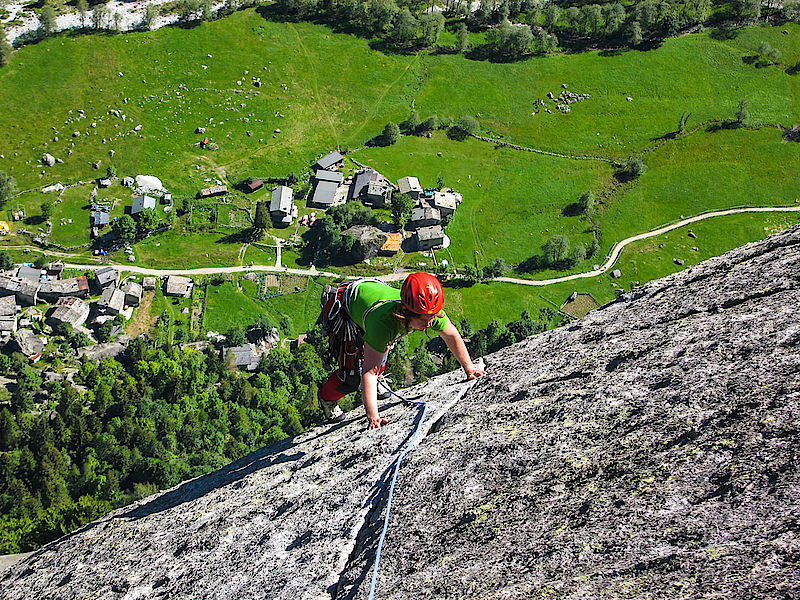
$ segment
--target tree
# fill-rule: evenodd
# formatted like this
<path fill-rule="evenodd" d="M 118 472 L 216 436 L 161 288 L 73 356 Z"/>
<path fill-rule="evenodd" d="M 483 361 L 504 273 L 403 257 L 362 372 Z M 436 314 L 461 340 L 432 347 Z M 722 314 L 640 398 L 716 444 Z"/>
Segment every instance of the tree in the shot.
<path fill-rule="evenodd" d="M 40 206 L 42 218 L 46 221 L 49 220 L 52 215 L 53 209 L 53 203 L 49 201 L 44 201 L 46 202 L 42 202 Z"/>
<path fill-rule="evenodd" d="M 0 271 L 6 271 L 10 270 L 14 268 L 15 264 L 10 254 L 6 251 L 0 251 Z"/>
<path fill-rule="evenodd" d="M 54 31 L 56 27 L 56 15 L 55 10 L 51 4 L 47 2 L 40 11 L 39 18 L 39 23 L 40 23 L 38 31 L 39 36 L 43 38 L 51 35 Z"/>
<path fill-rule="evenodd" d="M 561 16 L 561 8 L 557 5 L 553 3 L 550 3 L 545 10 L 545 25 L 548 30 L 556 30 Z"/>
<path fill-rule="evenodd" d="M 588 33 L 590 33 L 594 36 L 597 36 L 599 31 L 602 18 L 602 9 L 600 5 L 596 4 L 592 4 L 583 6 L 584 19 L 585 25 Z"/>
<path fill-rule="evenodd" d="M 151 3 L 146 5 L 145 10 L 143 14 L 142 24 L 142 28 L 147 30 L 151 30 L 155 22 L 159 15 L 159 10 L 157 6 Z"/>
<path fill-rule="evenodd" d="M 18 190 L 16 181 L 13 176 L 9 175 L 2 171 L 0 171 L 0 207 L 16 195 Z"/>
<path fill-rule="evenodd" d="M 570 247 L 569 239 L 563 235 L 555 235 L 550 238 L 542 247 L 546 259 L 551 267 L 556 267 L 562 264 L 568 256 Z"/>
<path fill-rule="evenodd" d="M 469 49 L 469 44 L 468 31 L 465 23 L 461 22 L 456 32 L 456 47 L 459 52 L 464 52 Z"/>
<path fill-rule="evenodd" d="M 587 214 L 593 209 L 595 202 L 594 194 L 590 191 L 585 191 L 580 197 L 578 201 L 578 205 L 582 213 Z"/>
<path fill-rule="evenodd" d="M 615 35 L 620 31 L 625 20 L 626 15 L 624 7 L 620 3 L 616 2 L 608 7 L 605 19 L 605 33 L 610 36 Z"/>
<path fill-rule="evenodd" d="M 441 12 L 430 12 L 422 15 L 420 19 L 420 24 L 422 32 L 421 42 L 424 47 L 432 47 L 437 43 L 440 35 L 444 27 L 445 21 L 444 17 Z"/>
<path fill-rule="evenodd" d="M 416 130 L 420 133 L 436 130 L 439 125 L 439 121 L 437 115 L 432 115 L 420 123 Z"/>
<path fill-rule="evenodd" d="M 201 19 L 204 21 L 210 21 L 213 17 L 213 0 L 200 0 L 200 5 Z"/>
<path fill-rule="evenodd" d="M 99 30 L 105 28 L 108 17 L 108 8 L 104 3 L 100 3 L 95 5 L 92 11 L 92 24 L 95 29 Z"/>
<path fill-rule="evenodd" d="M 89 8 L 87 0 L 78 0 L 76 6 L 79 15 L 82 29 L 85 29 L 88 17 L 88 12 Z"/>
<path fill-rule="evenodd" d="M 420 119 L 418 114 L 416 110 L 412 110 L 410 113 L 408 118 L 401 125 L 404 131 L 410 134 L 414 133 L 418 127 L 420 123 Z"/>
<path fill-rule="evenodd" d="M 142 234 L 146 235 L 157 229 L 160 223 L 160 220 L 155 208 L 145 208 L 138 214 L 137 221 L 137 228 Z"/>
<path fill-rule="evenodd" d="M 112 226 L 112 231 L 123 243 L 128 244 L 134 242 L 136 238 L 136 224 L 130 215 L 124 215 L 114 222 Z"/>
<path fill-rule="evenodd" d="M 631 45 L 636 46 L 640 44 L 643 40 L 643 33 L 641 25 L 638 21 L 634 21 L 631 25 L 629 35 Z"/>
<path fill-rule="evenodd" d="M 245 326 L 239 325 L 234 325 L 227 331 L 225 335 L 228 346 L 241 346 L 247 342 Z"/>
<path fill-rule="evenodd" d="M 459 120 L 458 127 L 465 133 L 471 135 L 478 135 L 480 132 L 480 125 L 476 118 L 470 115 L 465 115 Z"/>
<path fill-rule="evenodd" d="M 508 267 L 504 259 L 500 257 L 498 257 L 488 266 L 484 268 L 484 272 L 487 278 L 499 277 L 503 276 L 508 269 Z"/>
<path fill-rule="evenodd" d="M 418 24 L 417 20 L 411 13 L 408 8 L 403 8 L 395 17 L 391 36 L 395 44 L 402 45 L 407 44 L 416 37 Z"/>
<path fill-rule="evenodd" d="M 391 207 L 392 217 L 396 230 L 402 230 L 410 217 L 414 207 L 414 202 L 408 194 L 397 193 L 392 194 Z"/>
<path fill-rule="evenodd" d="M 12 52 L 12 48 L 8 41 L 3 27 L 0 24 L 0 67 L 4 66 L 7 63 Z"/>
<path fill-rule="evenodd" d="M 265 201 L 258 201 L 256 205 L 255 213 L 254 217 L 253 228 L 257 231 L 259 236 L 269 227 L 269 210 Z"/>
<path fill-rule="evenodd" d="M 122 27 L 123 17 L 121 13 L 115 11 L 112 18 L 114 31 L 118 32 L 122 32 Z"/>
<path fill-rule="evenodd" d="M 746 126 L 750 118 L 749 110 L 748 109 L 749 105 L 749 101 L 746 99 L 740 99 L 738 105 L 735 115 L 735 123 L 739 126 Z"/>
<path fill-rule="evenodd" d="M 382 144 L 386 146 L 395 144 L 398 140 L 400 136 L 400 132 L 399 127 L 396 123 L 392 122 L 388 122 L 384 128 L 381 136 L 381 140 Z"/>
<path fill-rule="evenodd" d="M 640 158 L 629 157 L 623 167 L 623 172 L 631 179 L 639 177 L 647 171 L 647 167 Z"/>
<path fill-rule="evenodd" d="M 369 0 L 366 4 L 365 24 L 370 31 L 374 33 L 378 33 L 387 31 L 393 23 L 396 16 L 400 9 L 393 0 Z"/>

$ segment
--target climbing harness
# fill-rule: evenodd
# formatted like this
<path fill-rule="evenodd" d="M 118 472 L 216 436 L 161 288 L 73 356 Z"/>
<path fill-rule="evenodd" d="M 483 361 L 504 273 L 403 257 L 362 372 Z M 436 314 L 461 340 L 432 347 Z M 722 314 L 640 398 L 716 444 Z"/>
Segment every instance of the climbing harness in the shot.
<path fill-rule="evenodd" d="M 381 381 L 380 384 L 392 395 L 405 402 L 422 405 L 422 411 L 420 417 L 409 442 L 401 452 L 396 460 L 388 494 L 384 522 L 381 534 L 377 546 L 368 600 L 374 600 L 375 591 L 382 549 L 388 527 L 394 489 L 400 466 L 404 457 L 414 445 L 416 441 L 422 425 L 425 421 L 428 405 L 426 401 L 404 398 L 389 388 L 386 384 Z"/>

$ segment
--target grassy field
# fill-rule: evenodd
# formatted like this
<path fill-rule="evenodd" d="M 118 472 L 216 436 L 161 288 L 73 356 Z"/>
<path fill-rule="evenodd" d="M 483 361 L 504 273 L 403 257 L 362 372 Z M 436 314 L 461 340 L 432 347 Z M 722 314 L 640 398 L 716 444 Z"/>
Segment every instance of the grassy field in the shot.
<path fill-rule="evenodd" d="M 501 65 L 453 54 L 402 55 L 371 50 L 368 40 L 337 33 L 313 23 L 272 23 L 250 9 L 215 22 L 126 35 L 58 36 L 19 50 L 0 74 L 0 169 L 14 175 L 24 193 L 4 208 L 24 208 L 29 220 L 11 225 L 37 233 L 41 202 L 57 197 L 37 191 L 42 185 L 93 180 L 113 164 L 122 176 L 143 173 L 159 176 L 179 202 L 218 180 L 233 185 L 246 176 L 281 177 L 292 171 L 303 174 L 315 158 L 334 148 L 355 151 L 349 156 L 376 168 L 392 179 L 416 174 L 424 186 L 435 186 L 438 179 L 462 192 L 465 200 L 447 231 L 453 245 L 436 255 L 453 263 L 483 266 L 500 256 L 513 266 L 539 252 L 546 238 L 559 233 L 586 244 L 592 237 L 589 220 L 563 211 L 588 189 L 603 199 L 594 216 L 602 234 L 602 253 L 621 239 L 705 210 L 747 205 L 794 205 L 800 194 L 795 165 L 800 163 L 800 144 L 783 143 L 777 124 L 789 126 L 800 120 L 800 77 L 787 69 L 800 58 L 800 25 L 740 28 L 723 36 L 711 31 L 669 39 L 653 50 L 548 55 Z M 272 230 L 261 247 L 249 246 L 229 227 L 191 234 L 181 221 L 176 229 L 136 245 L 136 264 L 157 268 L 275 264 L 274 236 L 288 241 L 305 229 Z M 473 139 L 455 142 L 439 131 L 432 138 L 404 137 L 392 147 L 363 147 L 389 120 L 402 121 L 413 106 L 423 119 L 431 114 L 454 119 L 473 113 L 488 133 L 508 141 L 566 155 L 560 158 L 503 148 Z M 51 240 L 67 247 L 87 242 L 91 184 L 65 190 L 53 211 Z M 733 234 L 714 219 L 688 262 L 730 248 L 773 226 L 768 215 L 740 217 L 741 232 Z M 288 314 L 298 332 L 317 316 L 312 284 L 308 291 L 246 306 L 243 319 L 264 310 Z M 512 319 L 523 309 L 559 303 L 573 291 L 568 285 L 534 292 L 526 288 L 501 296 Z M 658 252 L 639 248 L 641 256 L 620 263 L 633 282 L 671 272 L 670 261 L 661 266 Z M 589 95 L 567 113 L 534 111 L 535 102 L 564 88 Z M 454 311 L 480 315 L 478 297 L 491 297 L 492 285 L 454 290 Z M 641 155 L 649 169 L 639 180 L 620 186 L 610 160 L 619 161 Z M 749 99 L 752 129 L 712 129 L 700 124 L 732 118 L 740 98 Z M 121 215 L 131 192 L 116 183 L 97 197 L 113 203 L 112 217 Z M 778 65 L 759 66 L 749 58 L 764 40 L 782 53 Z M 231 194 L 231 201 L 247 211 L 268 195 L 267 188 L 253 195 Z M 586 282 L 601 303 L 615 296 L 613 281 Z M 222 298 L 213 297 L 208 315 L 215 328 L 226 324 Z M 209 209 L 221 226 L 238 218 L 233 204 Z M 687 110 L 690 134 L 664 141 Z M 45 151 L 65 161 L 49 169 L 38 162 Z M 297 266 L 298 252 L 283 247 L 282 265 Z M 397 259 L 410 267 L 431 260 L 414 254 Z M 200 149 L 198 141 L 208 135 L 219 149 Z M 584 271 L 601 260 L 597 256 L 574 267 Z M 343 270 L 349 274 L 368 273 L 363 266 Z M 11 246 L 25 244 L 12 236 L 3 241 Z M 541 272 L 535 277 L 551 277 L 562 272 Z M 334 67 L 332 57 L 347 57 Z M 126 254 L 111 257 L 126 263 Z"/>

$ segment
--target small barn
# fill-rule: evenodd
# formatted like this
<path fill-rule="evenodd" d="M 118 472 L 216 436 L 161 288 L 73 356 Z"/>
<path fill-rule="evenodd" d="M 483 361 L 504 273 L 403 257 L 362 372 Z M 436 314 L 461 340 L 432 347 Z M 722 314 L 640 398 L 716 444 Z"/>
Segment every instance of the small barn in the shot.
<path fill-rule="evenodd" d="M 139 213 L 146 208 L 154 209 L 156 206 L 156 199 L 150 196 L 144 195 L 137 195 L 139 196 L 134 196 L 131 209 L 131 214 L 135 215 Z"/>
<path fill-rule="evenodd" d="M 262 180 L 258 179 L 253 179 L 252 181 L 244 185 L 244 191 L 247 193 L 251 193 L 256 191 L 262 188 L 264 184 Z"/>
<path fill-rule="evenodd" d="M 332 151 L 318 160 L 314 165 L 314 169 L 332 170 L 337 168 L 343 166 L 344 156 L 337 151 Z"/>

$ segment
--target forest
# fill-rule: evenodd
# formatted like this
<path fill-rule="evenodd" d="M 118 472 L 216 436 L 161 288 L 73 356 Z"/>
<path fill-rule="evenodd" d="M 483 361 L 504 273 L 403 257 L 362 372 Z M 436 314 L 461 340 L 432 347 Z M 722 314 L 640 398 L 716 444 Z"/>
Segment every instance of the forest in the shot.
<path fill-rule="evenodd" d="M 0 355 L 0 372 L 17 380 L 10 398 L 0 410 L 0 554 L 31 551 L 112 510 L 221 467 L 261 447 L 294 435 L 322 422 L 315 390 L 328 374 L 323 359 L 326 343 L 315 329 L 309 336 L 310 343 L 276 348 L 263 357 L 255 373 L 238 372 L 231 359 L 212 347 L 200 351 L 187 346 L 159 345 L 142 336 L 133 340 L 120 360 L 84 361 L 71 379 L 56 380 L 30 364 L 22 354 Z M 437 337 L 411 351 L 406 337 L 392 350 L 386 373 L 399 388 L 458 367 Z M 475 332 L 467 319 L 458 323 L 476 357 L 546 329 L 545 325 L 524 312 L 520 319 L 506 325 L 495 321 Z M 342 402 L 347 410 L 361 402 L 356 393 Z M 544 314 L 545 322 L 554 315 Z"/>

